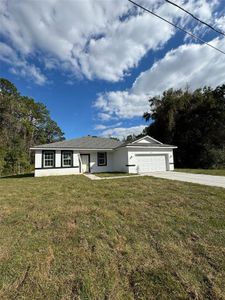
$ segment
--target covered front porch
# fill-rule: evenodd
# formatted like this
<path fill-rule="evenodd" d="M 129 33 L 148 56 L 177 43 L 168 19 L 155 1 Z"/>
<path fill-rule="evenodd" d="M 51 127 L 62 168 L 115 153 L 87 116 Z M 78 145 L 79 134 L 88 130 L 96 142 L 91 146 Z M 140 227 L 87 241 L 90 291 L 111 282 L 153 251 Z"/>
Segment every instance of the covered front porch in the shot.
<path fill-rule="evenodd" d="M 113 151 L 80 151 L 78 155 L 79 155 L 80 169 L 80 173 L 95 173 L 106 172 L 110 172 L 114 171 L 113 162 Z"/>

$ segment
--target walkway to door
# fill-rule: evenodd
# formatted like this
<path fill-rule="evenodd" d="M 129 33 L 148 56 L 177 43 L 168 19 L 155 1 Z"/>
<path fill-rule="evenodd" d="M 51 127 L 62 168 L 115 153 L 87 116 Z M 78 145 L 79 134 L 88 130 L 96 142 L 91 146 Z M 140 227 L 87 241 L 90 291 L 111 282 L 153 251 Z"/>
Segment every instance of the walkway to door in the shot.
<path fill-rule="evenodd" d="M 99 177 L 93 174 L 89 173 L 85 174 L 83 174 L 83 175 L 92 180 L 98 180 L 113 179 L 129 178 L 144 176 L 146 175 L 139 174 L 141 175 L 136 175 L 128 176 L 130 175 L 126 176 L 127 175 L 122 176 L 118 176 L 114 175 L 116 176 L 104 177 Z"/>

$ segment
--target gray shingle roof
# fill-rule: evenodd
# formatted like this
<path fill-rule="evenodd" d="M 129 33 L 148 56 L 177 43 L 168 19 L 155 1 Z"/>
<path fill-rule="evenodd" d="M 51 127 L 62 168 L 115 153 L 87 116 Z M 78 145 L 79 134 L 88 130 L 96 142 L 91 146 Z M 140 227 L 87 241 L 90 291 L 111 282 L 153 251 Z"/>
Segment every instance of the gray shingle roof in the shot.
<path fill-rule="evenodd" d="M 78 138 L 64 141 L 47 144 L 36 146 L 32 148 L 46 148 L 50 149 L 50 148 L 54 149 L 61 148 L 82 149 L 113 149 L 118 147 L 123 143 L 114 139 L 108 138 L 96 137 L 88 136 L 86 137 Z"/>
<path fill-rule="evenodd" d="M 172 147 L 177 148 L 176 146 L 164 144 L 154 143 L 148 143 L 150 144 L 142 143 L 137 143 L 133 144 L 132 142 L 123 142 L 115 140 L 115 139 L 99 137 L 87 136 L 85 137 L 79 138 L 52 143 L 40 145 L 32 147 L 32 149 L 58 149 L 56 148 L 63 149 L 85 149 L 89 150 L 94 149 L 114 149 L 126 146 L 145 147 L 150 147 L 154 148 L 156 147 L 163 148 Z"/>

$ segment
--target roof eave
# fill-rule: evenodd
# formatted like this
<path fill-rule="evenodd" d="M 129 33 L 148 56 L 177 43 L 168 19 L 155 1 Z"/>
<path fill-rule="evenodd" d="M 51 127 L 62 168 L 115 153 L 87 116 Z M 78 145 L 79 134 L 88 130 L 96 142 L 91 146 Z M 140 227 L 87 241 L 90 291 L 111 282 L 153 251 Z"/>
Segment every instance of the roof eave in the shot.
<path fill-rule="evenodd" d="M 112 151 L 116 149 L 112 148 L 83 148 L 67 147 L 31 147 L 30 150 L 65 150 L 63 149 L 67 150 L 84 151 Z"/>
<path fill-rule="evenodd" d="M 158 146 L 157 145 L 153 146 L 139 146 L 135 145 L 137 146 L 131 145 L 127 145 L 123 147 L 134 148 L 138 148 L 136 149 L 142 148 L 147 149 L 145 148 L 149 149 L 153 148 L 162 149 L 175 149 L 179 147 L 175 146 L 172 146 L 174 145 L 168 146 L 165 145 L 164 147 L 162 144 Z"/>

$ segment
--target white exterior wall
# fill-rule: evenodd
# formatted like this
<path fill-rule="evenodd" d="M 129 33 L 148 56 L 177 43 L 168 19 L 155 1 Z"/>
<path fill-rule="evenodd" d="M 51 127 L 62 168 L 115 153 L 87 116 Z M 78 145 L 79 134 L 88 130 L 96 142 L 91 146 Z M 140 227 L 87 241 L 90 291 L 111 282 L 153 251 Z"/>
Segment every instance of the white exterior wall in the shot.
<path fill-rule="evenodd" d="M 35 169 L 38 168 L 42 168 L 42 150 L 36 150 L 35 153 Z"/>
<path fill-rule="evenodd" d="M 63 168 L 41 169 L 35 170 L 35 177 L 49 176 L 66 175 L 73 175 L 80 174 L 79 172 L 79 168 L 74 168 L 71 167 L 67 168 Z"/>
<path fill-rule="evenodd" d="M 114 151 L 74 151 L 73 158 L 73 166 L 75 167 L 63 168 L 61 166 L 61 150 L 55 150 L 55 168 L 42 168 L 42 150 L 35 150 L 35 176 L 39 177 L 42 176 L 61 175 L 65 175 L 80 174 L 80 154 L 90 154 L 90 173 L 107 172 L 121 172 L 136 173 L 138 172 L 137 159 L 136 154 L 142 154 L 151 155 L 161 154 L 166 155 L 167 170 L 171 171 L 174 170 L 173 149 L 155 149 L 137 148 L 139 149 L 131 148 L 127 148 L 119 148 Z M 107 152 L 107 166 L 97 166 L 97 152 Z"/>
<path fill-rule="evenodd" d="M 166 168 L 169 172 L 170 171 L 174 170 L 174 166 L 173 151 L 172 149 L 146 149 L 142 148 L 144 149 L 129 149 L 128 152 L 128 165 L 130 165 L 128 171 L 130 173 L 138 173 L 137 159 L 136 154 L 157 155 L 155 154 L 166 155 L 166 161 L 167 165 Z"/>
<path fill-rule="evenodd" d="M 114 171 L 113 170 L 113 152 L 107 151 L 101 150 L 103 151 L 80 151 L 80 154 L 90 154 L 90 173 L 110 172 Z M 107 165 L 105 166 L 98 166 L 97 157 L 97 152 L 106 152 L 107 154 Z"/>
<path fill-rule="evenodd" d="M 128 162 L 128 149 L 126 148 L 120 148 L 116 150 L 115 150 L 113 154 L 113 167 L 112 171 L 117 172 L 128 172 L 128 166 L 127 168 Z"/>
<path fill-rule="evenodd" d="M 118 150 L 112 151 L 103 151 L 105 150 L 99 151 L 80 151 L 80 154 L 90 154 L 90 171 L 91 173 L 110 172 L 128 172 L 128 167 L 126 166 L 128 163 L 128 150 L 125 148 L 119 148 Z M 107 165 L 105 166 L 98 166 L 97 159 L 97 152 L 107 152 Z"/>
<path fill-rule="evenodd" d="M 60 150 L 56 150 L 55 153 L 55 166 L 56 168 L 60 168 L 61 166 L 61 151 Z"/>
<path fill-rule="evenodd" d="M 61 167 L 61 150 L 56 150 L 55 153 L 55 168 L 42 168 L 42 150 L 36 150 L 35 153 L 35 177 L 49 176 L 66 175 L 80 174 L 79 161 L 79 156 L 77 152 L 74 152 L 73 157 L 73 166 L 77 166 L 75 167 Z"/>
<path fill-rule="evenodd" d="M 171 152 L 170 150 L 168 154 L 169 160 L 169 171 L 173 171 L 174 169 L 174 154 L 172 149 Z"/>
<path fill-rule="evenodd" d="M 80 165 L 79 152 L 75 151 L 74 150 L 73 157 L 73 166 L 79 166 L 78 170 L 80 173 Z"/>

